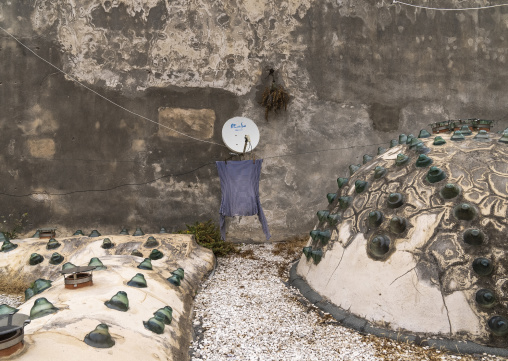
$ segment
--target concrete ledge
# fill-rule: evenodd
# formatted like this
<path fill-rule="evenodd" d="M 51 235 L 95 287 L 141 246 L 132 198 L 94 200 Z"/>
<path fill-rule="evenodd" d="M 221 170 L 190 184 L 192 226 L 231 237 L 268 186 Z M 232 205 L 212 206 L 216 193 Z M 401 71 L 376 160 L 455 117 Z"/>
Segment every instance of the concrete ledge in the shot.
<path fill-rule="evenodd" d="M 480 354 L 484 353 L 497 356 L 508 357 L 508 350 L 503 348 L 490 347 L 481 345 L 470 341 L 460 341 L 448 339 L 429 339 L 416 335 L 380 328 L 371 324 L 366 320 L 355 315 L 325 300 L 316 292 L 312 289 L 302 277 L 298 275 L 296 271 L 299 260 L 292 265 L 290 271 L 289 284 L 299 290 L 303 297 L 323 311 L 328 313 L 344 326 L 362 333 L 366 333 L 402 342 L 411 342 L 423 346 L 429 346 L 438 349 L 445 349 L 452 352 L 467 354 Z"/>

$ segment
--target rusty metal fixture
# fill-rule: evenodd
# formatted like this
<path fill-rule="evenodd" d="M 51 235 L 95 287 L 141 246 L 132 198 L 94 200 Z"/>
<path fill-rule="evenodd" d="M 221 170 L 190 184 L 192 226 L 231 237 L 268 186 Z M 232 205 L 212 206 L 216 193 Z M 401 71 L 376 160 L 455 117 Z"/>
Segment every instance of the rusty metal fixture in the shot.
<path fill-rule="evenodd" d="M 38 237 L 41 238 L 47 238 L 52 239 L 50 238 L 55 238 L 56 234 L 56 228 L 44 228 L 40 229 L 37 229 Z"/>
<path fill-rule="evenodd" d="M 64 283 L 66 289 L 73 289 L 80 288 L 93 285 L 93 276 L 92 271 L 97 267 L 93 266 L 85 266 L 81 267 L 74 267 L 65 269 L 60 272 L 64 277 Z"/>
<path fill-rule="evenodd" d="M 0 357 L 6 357 L 11 355 L 23 348 L 24 328 L 26 325 L 30 323 L 30 319 L 28 315 L 10 313 L 12 314 L 0 315 Z"/>

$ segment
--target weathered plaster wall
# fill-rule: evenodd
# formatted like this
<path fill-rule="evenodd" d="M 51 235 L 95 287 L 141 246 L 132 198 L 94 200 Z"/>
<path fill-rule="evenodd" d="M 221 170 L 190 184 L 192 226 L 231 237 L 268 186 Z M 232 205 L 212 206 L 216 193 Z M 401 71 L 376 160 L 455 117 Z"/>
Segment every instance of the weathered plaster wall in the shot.
<path fill-rule="evenodd" d="M 265 158 L 260 189 L 262 203 L 275 240 L 307 231 L 315 222 L 314 210 L 326 203 L 325 193 L 336 189 L 335 179 L 352 163 L 360 163 L 363 153 L 375 154 L 379 143 L 386 144 L 399 133 L 415 133 L 435 121 L 473 117 L 498 120 L 496 131 L 508 127 L 508 70 L 508 7 L 459 12 L 420 10 L 381 0 L 330 1 L 182 0 L 178 1 L 94 0 L 50 1 L 0 0 L 0 25 L 23 41 L 38 54 L 99 93 L 134 112 L 200 139 L 221 143 L 221 129 L 226 119 L 241 115 L 252 119 L 260 126 L 261 140 L 255 156 Z M 68 228 L 97 228 L 114 233 L 122 226 L 179 229 L 196 220 L 218 219 L 220 188 L 214 162 L 229 155 L 224 147 L 192 140 L 126 112 L 79 85 L 40 60 L 0 30 L 0 145 L 1 193 L 2 213 L 29 212 L 32 226 L 57 225 Z M 258 104 L 270 68 L 276 69 L 277 79 L 290 91 L 292 98 L 288 111 L 264 120 L 264 111 Z M 244 217 L 230 222 L 230 239 L 264 239 L 256 217 Z M 484 5 L 488 2 L 471 0 L 459 3 L 464 7 Z M 439 6 L 457 7 L 456 1 L 439 2 Z M 352 146 L 356 148 L 315 152 Z"/>

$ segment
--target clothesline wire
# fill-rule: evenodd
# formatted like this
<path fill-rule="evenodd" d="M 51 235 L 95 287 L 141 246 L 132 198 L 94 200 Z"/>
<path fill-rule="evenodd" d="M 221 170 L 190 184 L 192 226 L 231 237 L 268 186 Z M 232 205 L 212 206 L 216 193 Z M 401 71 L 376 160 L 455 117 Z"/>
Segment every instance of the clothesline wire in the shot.
<path fill-rule="evenodd" d="M 172 177 L 177 177 L 193 173 L 204 167 L 215 164 L 215 162 L 207 162 L 191 170 L 181 173 L 176 174 L 172 173 L 163 175 L 144 182 L 134 183 L 127 183 L 103 189 L 76 190 L 63 193 L 33 192 L 19 195 L 2 192 L 0 192 L 0 195 L 18 198 L 32 197 L 37 195 L 54 196 L 64 196 L 79 193 L 102 192 L 106 192 L 129 186 L 141 186 L 156 182 L 162 179 Z M 374 146 L 386 144 L 386 142 L 381 143 L 362 145 L 356 145 L 347 147 L 331 148 L 327 149 L 303 152 L 291 153 L 280 155 L 264 157 L 263 159 L 270 159 L 286 157 L 291 157 L 310 154 L 331 151 L 342 150 Z"/>
<path fill-rule="evenodd" d="M 55 69 L 68 77 L 75 82 L 108 102 L 121 109 L 133 115 L 172 131 L 177 133 L 185 137 L 198 141 L 211 144 L 226 147 L 222 144 L 197 138 L 182 132 L 146 117 L 127 108 L 126 108 L 119 104 L 96 91 L 79 81 L 79 80 L 53 64 L 37 54 L 29 47 L 22 42 L 12 34 L 2 27 L 0 25 L 0 29 L 22 46 L 38 58 L 49 65 Z"/>
<path fill-rule="evenodd" d="M 497 7 L 508 6 L 508 3 L 492 5 L 476 7 L 464 8 L 440 8 L 424 6 L 420 5 L 416 5 L 396 0 L 393 0 L 393 4 L 399 3 L 400 4 L 412 7 L 431 10 L 444 11 L 462 11 L 475 10 L 488 9 Z"/>

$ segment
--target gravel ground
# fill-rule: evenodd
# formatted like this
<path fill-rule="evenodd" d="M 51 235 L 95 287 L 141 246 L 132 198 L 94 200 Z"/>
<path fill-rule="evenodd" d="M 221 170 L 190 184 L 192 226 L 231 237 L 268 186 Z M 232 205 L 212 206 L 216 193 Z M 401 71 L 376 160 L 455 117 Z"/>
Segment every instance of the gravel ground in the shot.
<path fill-rule="evenodd" d="M 0 305 L 2 304 L 6 304 L 12 307 L 16 307 L 23 303 L 24 297 L 25 296 L 18 295 L 0 294 Z"/>
<path fill-rule="evenodd" d="M 273 244 L 243 245 L 241 254 L 219 259 L 217 268 L 213 277 L 206 281 L 195 299 L 194 320 L 195 341 L 191 346 L 190 352 L 192 361 L 249 360 L 267 361 L 272 360 L 412 360 L 471 360 L 494 361 L 508 359 L 487 355 L 460 355 L 376 337 L 369 335 L 365 336 L 341 326 L 329 315 L 323 313 L 303 299 L 297 290 L 286 286 L 290 260 L 294 260 L 301 248 L 297 247 L 283 252 Z"/>

